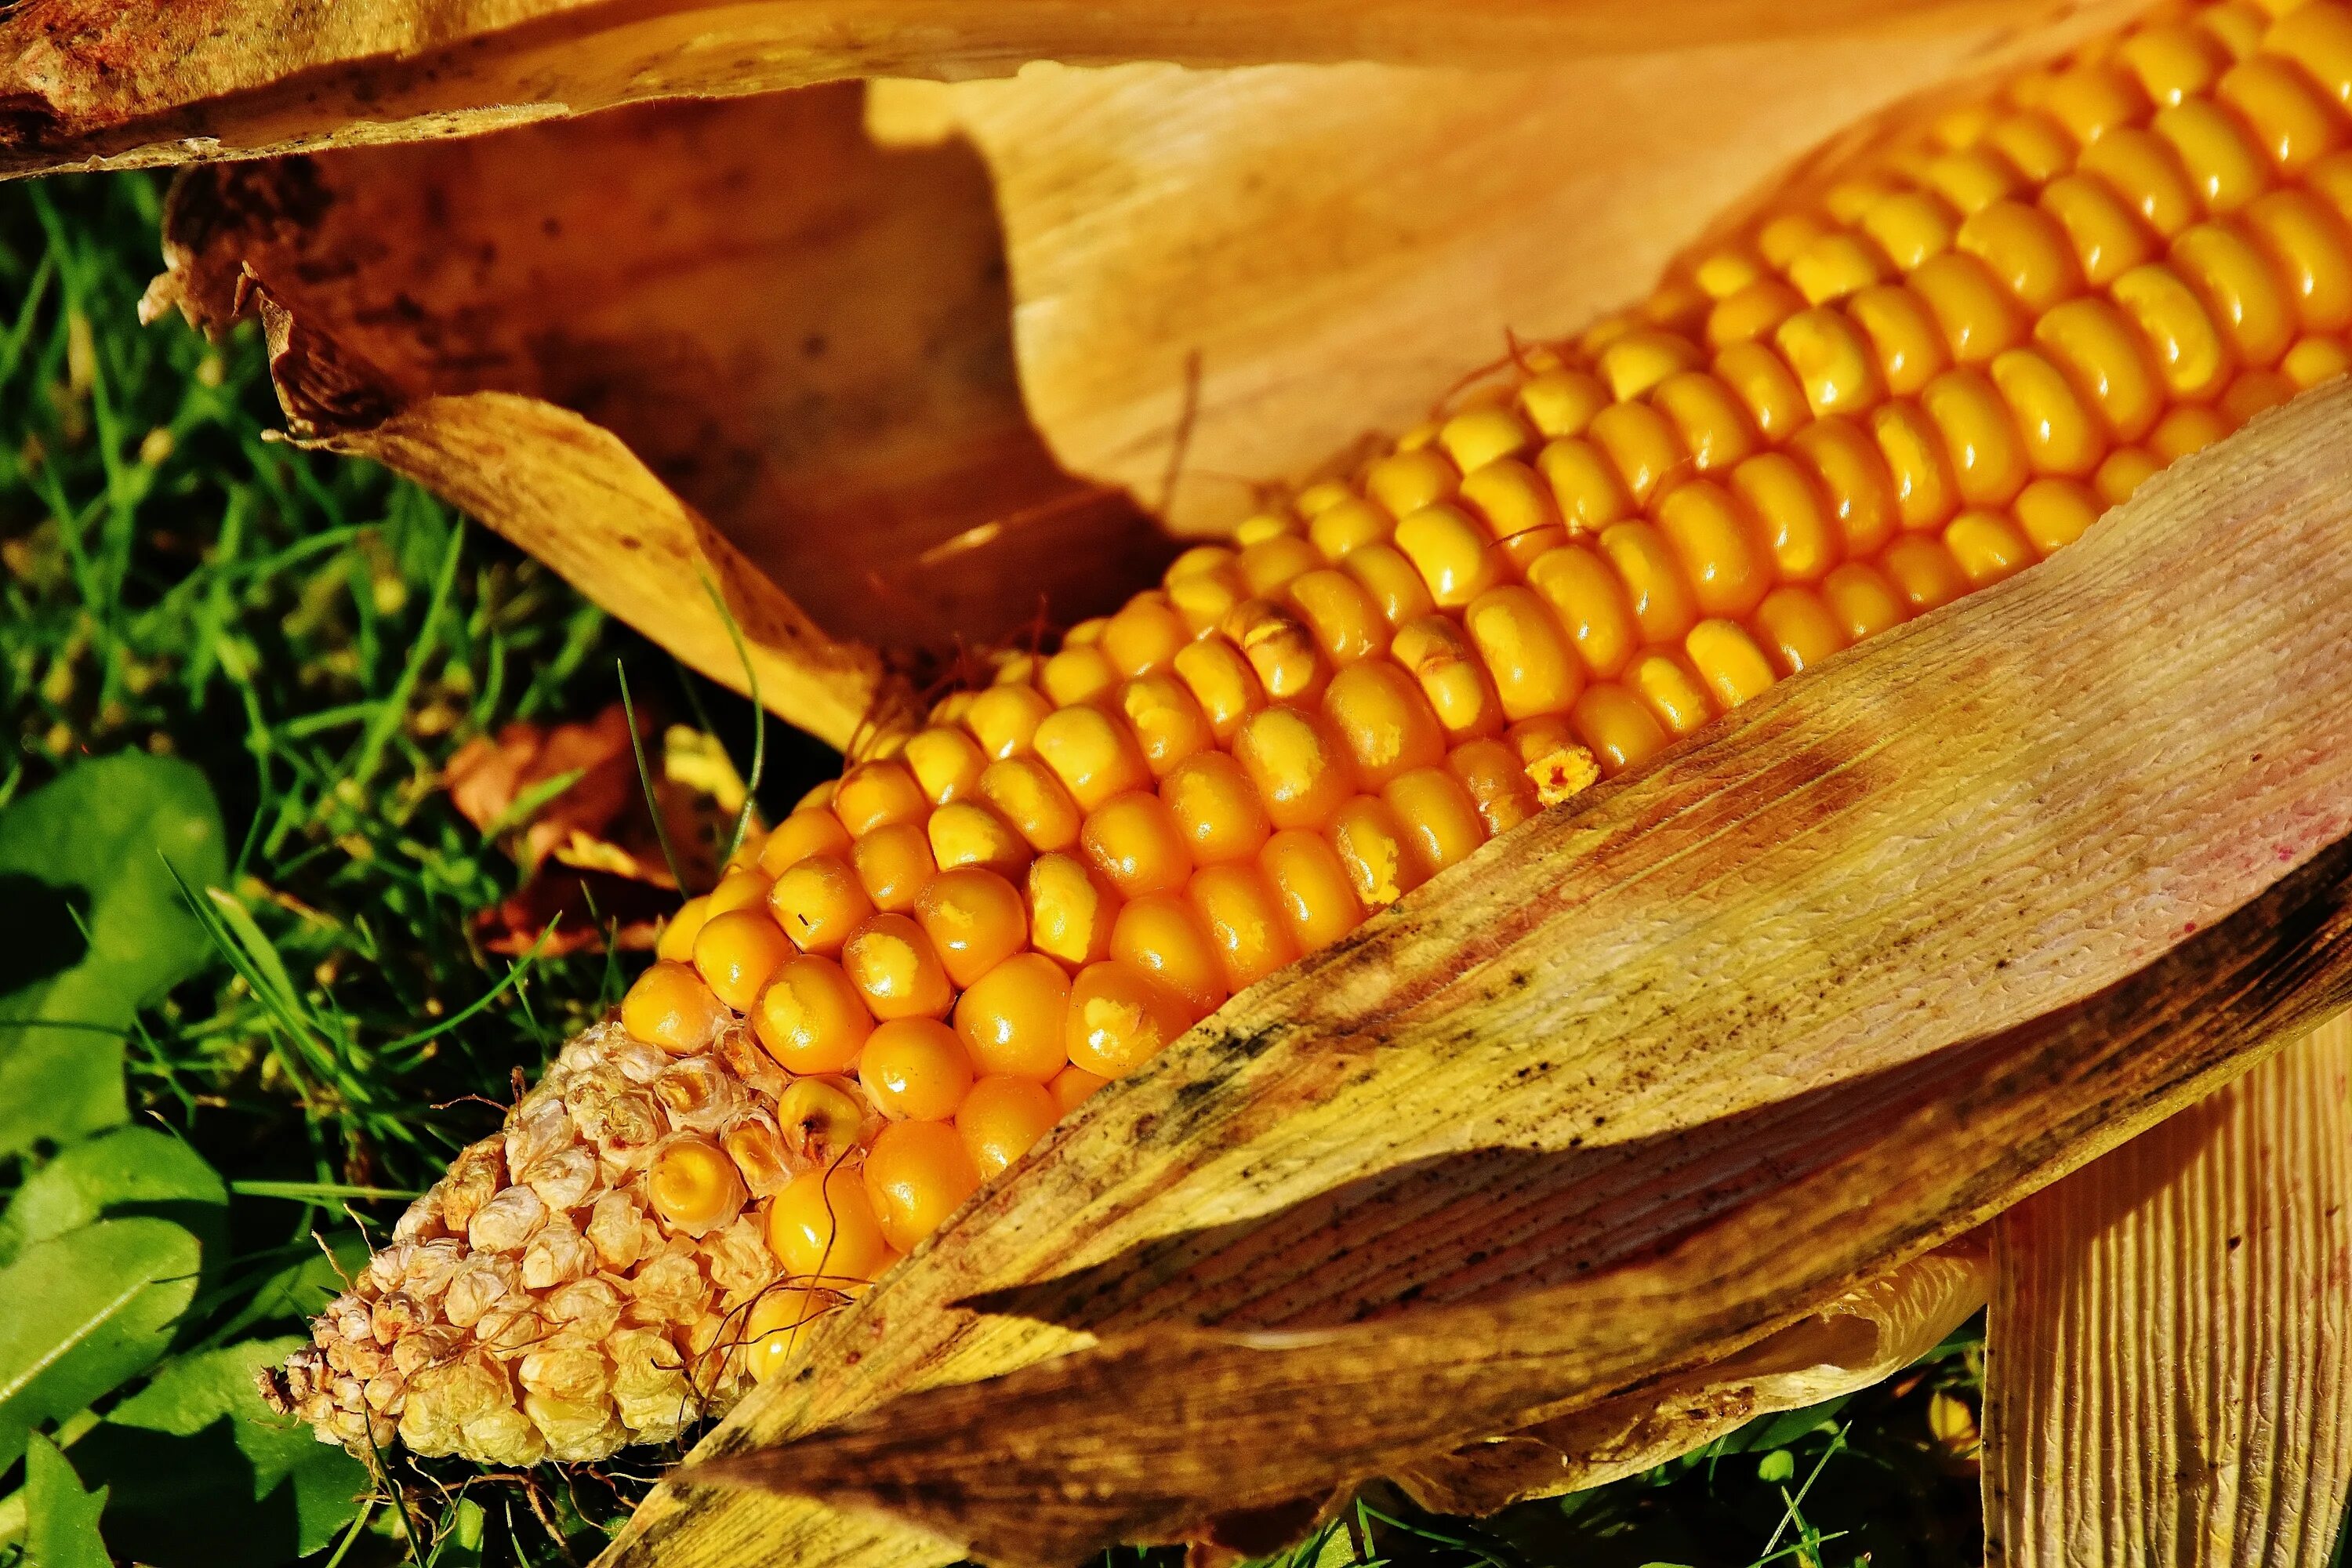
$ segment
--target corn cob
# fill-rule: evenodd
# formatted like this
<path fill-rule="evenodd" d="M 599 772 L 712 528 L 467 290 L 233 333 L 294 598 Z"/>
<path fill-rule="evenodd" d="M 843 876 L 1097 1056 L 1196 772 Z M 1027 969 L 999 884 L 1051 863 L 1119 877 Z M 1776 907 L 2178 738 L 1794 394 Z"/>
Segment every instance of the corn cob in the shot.
<path fill-rule="evenodd" d="M 718 1411 L 779 1363 L 796 1331 L 877 1276 L 1103 1082 L 1134 1069 L 1243 987 L 1346 931 L 1533 813 L 1626 769 L 1851 643 L 2003 578 L 2070 542 L 2151 474 L 2352 361 L 2352 9 L 2330 0 L 2265 8 L 2234 0 L 2166 14 L 1969 106 L 1901 131 L 1843 177 L 1679 264 L 1643 305 L 1520 358 L 1507 383 L 1175 562 L 1160 586 L 1070 632 L 1051 656 L 1016 653 L 814 793 L 673 921 L 616 1016 L 570 1044 L 542 1082 L 416 1206 L 270 1390 L 331 1439 L 512 1463 L 594 1458 Z"/>

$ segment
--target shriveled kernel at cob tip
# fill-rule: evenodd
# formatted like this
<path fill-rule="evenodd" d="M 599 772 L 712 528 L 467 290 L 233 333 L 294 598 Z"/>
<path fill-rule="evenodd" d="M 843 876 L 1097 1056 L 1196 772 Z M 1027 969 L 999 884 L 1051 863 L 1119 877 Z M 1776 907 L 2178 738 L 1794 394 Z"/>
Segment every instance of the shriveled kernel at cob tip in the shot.
<path fill-rule="evenodd" d="M 467 1151 L 325 1316 L 271 1390 L 335 1442 L 390 1441 L 501 1463 L 595 1457 L 719 1411 L 810 1329 L 1107 1080 L 1135 1069 L 1237 990 L 1339 936 L 1530 815 L 1627 768 L 1843 647 L 2010 574 L 2066 543 L 2158 468 L 2352 363 L 2352 8 L 2230 2 L 2168 14 L 1897 136 L 1810 203 L 1770 212 L 1675 270 L 1644 305 L 1525 358 L 1517 378 L 1174 563 L 1160 586 L 1072 631 L 1052 655 L 1018 654 L 805 800 L 706 896 L 687 901 L 618 1016 L 572 1043 L 498 1136 Z"/>

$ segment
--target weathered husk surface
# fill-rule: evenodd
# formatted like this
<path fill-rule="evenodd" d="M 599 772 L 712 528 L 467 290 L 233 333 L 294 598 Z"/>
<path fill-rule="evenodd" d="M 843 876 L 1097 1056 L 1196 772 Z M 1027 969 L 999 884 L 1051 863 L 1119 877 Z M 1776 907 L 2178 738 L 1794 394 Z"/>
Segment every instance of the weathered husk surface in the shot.
<path fill-rule="evenodd" d="M 1005 1561 L 1070 1561 L 1100 1542 L 1181 1534 L 1214 1511 L 1282 1505 L 1719 1360 L 1990 1216 L 2210 1089 L 2345 997 L 2347 851 L 2331 847 L 2352 824 L 2352 508 L 2343 479 L 2352 388 L 2325 388 L 2166 474 L 2053 563 L 1860 648 L 1738 712 L 1706 742 L 1502 838 L 1340 946 L 1253 989 L 1117 1093 L 1099 1098 L 808 1346 L 804 1368 L 757 1392 L 698 1452 L 706 1462 L 762 1455 L 760 1479 L 826 1503 L 673 1483 L 656 1493 L 610 1554 L 614 1563 L 909 1563 L 971 1549 Z M 951 1386 L 1077 1350 L 983 1387 Z"/>
<path fill-rule="evenodd" d="M 2233 1085 L 2004 1215 L 1992 1228 L 1999 1277 L 1990 1318 L 1984 1453 L 1989 1563 L 2020 1568 L 2117 1563 L 2185 1568 L 2318 1568 L 2328 1562 L 2352 1476 L 2352 1019 L 2338 1017 L 2290 1046 Z"/>
<path fill-rule="evenodd" d="M 320 5 L 303 0 L 182 0 L 168 5 L 122 5 L 116 0 L 24 0 L 0 20 L 0 175 L 100 165 L 145 164 L 459 135 L 653 99 L 755 93 L 848 77 L 1000 75 L 1039 58 L 1088 64 L 1157 58 L 1200 66 L 1356 59 L 1505 66 L 1585 52 L 1873 29 L 1909 31 L 2050 14 L 2049 0 L 1821 0 L 1796 7 L 1748 0 L 1220 0 L 1174 6 L 1146 0 L 430 0 Z"/>

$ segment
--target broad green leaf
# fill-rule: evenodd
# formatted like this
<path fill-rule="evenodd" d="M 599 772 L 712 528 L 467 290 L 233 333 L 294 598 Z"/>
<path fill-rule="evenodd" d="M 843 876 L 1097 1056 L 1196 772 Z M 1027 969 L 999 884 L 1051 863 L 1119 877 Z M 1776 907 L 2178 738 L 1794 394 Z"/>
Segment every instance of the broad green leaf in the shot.
<path fill-rule="evenodd" d="M 202 773 L 184 763 L 134 752 L 90 760 L 0 812 L 0 905 L 10 910 L 12 928 L 28 934 L 0 952 L 0 1155 L 24 1152 L 44 1138 L 66 1143 L 125 1120 L 121 1043 L 139 1008 L 199 968 L 210 951 L 202 924 L 188 912 L 170 867 L 195 886 L 226 879 L 226 858 L 218 807 Z"/>
<path fill-rule="evenodd" d="M 343 1231 L 328 1238 L 328 1251 L 313 1251 L 267 1277 L 236 1315 L 215 1333 L 219 1339 L 232 1339 L 255 1326 L 288 1321 L 303 1321 L 320 1313 L 368 1261 L 369 1250 L 364 1237 L 354 1231 Z"/>
<path fill-rule="evenodd" d="M 110 1560 L 100 1537 L 100 1519 L 108 1499 L 107 1488 L 85 1491 L 73 1467 L 47 1437 L 37 1434 L 30 1440 L 26 1468 L 26 1522 L 25 1568 L 109 1568 Z"/>
<path fill-rule="evenodd" d="M 486 1519 L 482 1507 L 469 1499 L 460 1498 L 451 1508 L 442 1522 L 440 1534 L 436 1537 L 427 1568 L 478 1568 L 482 1562 Z"/>
<path fill-rule="evenodd" d="M 58 1237 L 100 1219 L 145 1214 L 170 1219 L 194 1232 L 205 1246 L 207 1261 L 219 1258 L 225 1247 L 227 1191 L 220 1176 L 185 1142 L 151 1128 L 127 1127 L 71 1146 L 26 1178 L 0 1217 L 0 1266 L 11 1261 L 27 1245 Z"/>
<path fill-rule="evenodd" d="M 106 1539 L 118 1557 L 166 1568 L 265 1568 L 319 1550 L 333 1542 L 370 1489 L 365 1468 L 337 1446 L 320 1444 L 306 1423 L 269 1413 L 257 1397 L 256 1376 L 305 1342 L 291 1336 L 241 1343 L 175 1358 L 163 1365 L 146 1386 L 117 1406 L 76 1448 L 77 1468 L 111 1486 Z"/>
<path fill-rule="evenodd" d="M 166 1220 L 144 1216 L 106 1220 L 28 1246 L 0 1277 L 0 1470 L 15 1463 L 35 1425 L 79 1411 L 152 1364 L 167 1349 L 174 1322 L 194 1296 L 200 1258 L 198 1242 L 187 1230 Z"/>

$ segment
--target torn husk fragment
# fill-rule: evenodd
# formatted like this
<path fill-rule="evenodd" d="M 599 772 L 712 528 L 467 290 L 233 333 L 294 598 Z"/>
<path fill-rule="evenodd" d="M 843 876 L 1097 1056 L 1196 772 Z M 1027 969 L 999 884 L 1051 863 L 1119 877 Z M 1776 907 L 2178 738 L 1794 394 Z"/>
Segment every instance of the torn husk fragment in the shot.
<path fill-rule="evenodd" d="M 2321 1568 L 2330 1558 L 2352 1476 L 2352 1020 L 2340 1016 L 2288 1047 L 2245 1078 L 2004 1215 L 1993 1228 L 1998 1280 L 1990 1323 L 1984 1461 L 1989 1563 L 2021 1568 L 2122 1562 L 2164 1568 Z"/>

